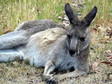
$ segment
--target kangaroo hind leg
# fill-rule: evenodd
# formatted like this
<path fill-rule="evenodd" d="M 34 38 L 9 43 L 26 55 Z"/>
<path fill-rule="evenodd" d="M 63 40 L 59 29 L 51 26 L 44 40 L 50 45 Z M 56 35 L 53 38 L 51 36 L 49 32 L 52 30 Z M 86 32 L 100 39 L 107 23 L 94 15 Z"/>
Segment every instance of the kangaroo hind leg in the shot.
<path fill-rule="evenodd" d="M 14 49 L 9 49 L 7 50 L 0 50 L 0 62 L 5 62 L 18 60 L 22 60 L 24 55 L 23 53 Z"/>
<path fill-rule="evenodd" d="M 12 48 L 19 45 L 24 44 L 27 42 L 27 38 L 29 38 L 25 36 L 26 32 L 24 31 L 13 31 L 15 32 L 11 32 L 0 36 L 0 50 Z"/>

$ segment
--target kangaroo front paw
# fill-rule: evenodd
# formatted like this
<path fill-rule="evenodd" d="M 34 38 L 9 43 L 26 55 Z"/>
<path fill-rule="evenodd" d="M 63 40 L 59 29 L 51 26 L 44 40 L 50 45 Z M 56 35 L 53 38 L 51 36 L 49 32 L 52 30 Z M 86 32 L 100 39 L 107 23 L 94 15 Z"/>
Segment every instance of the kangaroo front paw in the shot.
<path fill-rule="evenodd" d="M 52 76 L 47 79 L 46 80 L 46 84 L 58 84 L 58 81 L 56 77 L 54 76 Z"/>
<path fill-rule="evenodd" d="M 53 80 L 48 80 L 47 79 L 46 84 L 58 84 L 58 82 L 57 81 L 52 79 Z"/>

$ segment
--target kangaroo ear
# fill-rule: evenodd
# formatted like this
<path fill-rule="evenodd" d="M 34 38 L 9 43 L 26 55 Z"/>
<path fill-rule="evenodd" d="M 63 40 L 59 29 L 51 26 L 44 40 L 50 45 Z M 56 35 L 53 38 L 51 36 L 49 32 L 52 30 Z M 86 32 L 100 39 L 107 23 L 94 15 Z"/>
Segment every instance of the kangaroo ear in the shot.
<path fill-rule="evenodd" d="M 84 20 L 83 18 L 81 22 L 84 26 L 88 27 L 86 26 L 90 26 L 91 23 L 95 17 L 97 12 L 97 7 L 95 5 L 94 7 L 84 18 Z"/>
<path fill-rule="evenodd" d="M 78 24 L 79 20 L 75 13 L 76 12 L 73 12 L 72 8 L 71 8 L 69 3 L 68 2 L 65 6 L 65 12 L 67 16 L 68 17 L 71 24 L 76 25 Z"/>

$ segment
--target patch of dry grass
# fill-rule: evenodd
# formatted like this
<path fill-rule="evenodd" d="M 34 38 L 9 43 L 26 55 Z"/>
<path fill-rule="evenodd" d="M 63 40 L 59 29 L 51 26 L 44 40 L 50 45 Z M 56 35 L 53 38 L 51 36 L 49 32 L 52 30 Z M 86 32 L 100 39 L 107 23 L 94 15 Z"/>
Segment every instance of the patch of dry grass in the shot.
<path fill-rule="evenodd" d="M 0 31 L 1 29 L 0 34 L 3 34 L 5 32 L 10 30 L 10 31 L 14 30 L 17 26 L 19 24 L 22 22 L 30 20 L 39 19 L 52 19 L 56 22 L 60 22 L 60 20 L 58 20 L 58 17 L 61 15 L 63 15 L 64 4 L 67 2 L 69 2 L 69 0 L 0 0 Z"/>

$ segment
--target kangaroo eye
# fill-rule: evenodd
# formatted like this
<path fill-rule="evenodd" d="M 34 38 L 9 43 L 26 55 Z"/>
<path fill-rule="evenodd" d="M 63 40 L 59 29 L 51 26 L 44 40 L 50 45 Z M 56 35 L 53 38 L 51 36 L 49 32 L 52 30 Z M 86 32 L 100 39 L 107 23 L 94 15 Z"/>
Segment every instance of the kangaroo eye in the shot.
<path fill-rule="evenodd" d="M 79 37 L 80 42 L 81 41 L 85 41 L 85 37 Z"/>

